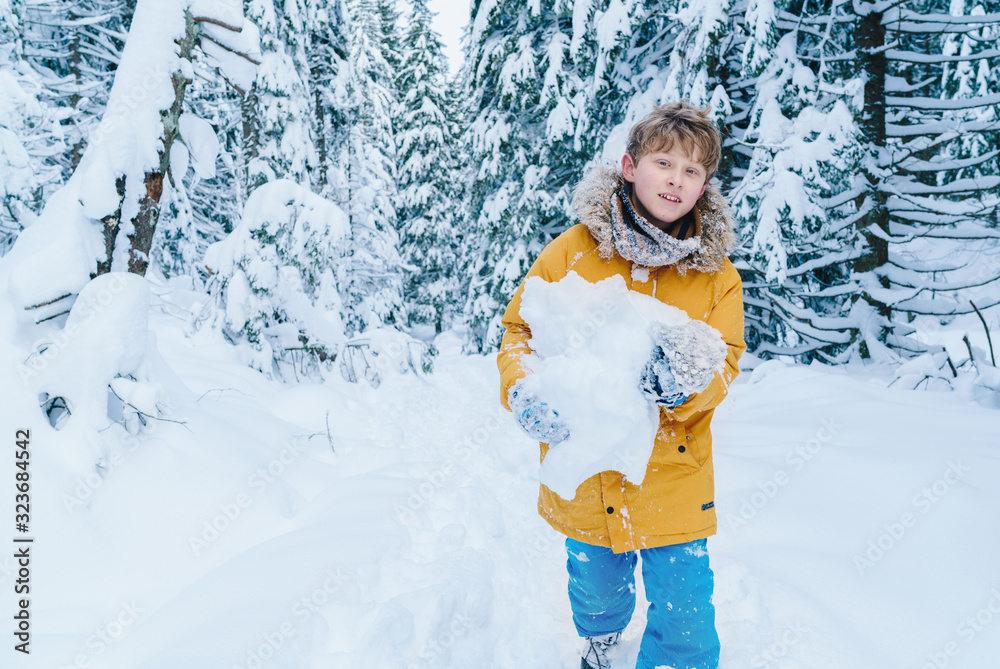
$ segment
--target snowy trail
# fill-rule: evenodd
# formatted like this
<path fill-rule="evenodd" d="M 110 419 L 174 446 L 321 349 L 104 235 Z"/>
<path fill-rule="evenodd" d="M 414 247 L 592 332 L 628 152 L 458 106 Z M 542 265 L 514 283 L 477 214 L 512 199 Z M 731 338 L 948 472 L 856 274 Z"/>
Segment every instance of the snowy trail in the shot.
<path fill-rule="evenodd" d="M 193 346 L 169 319 L 154 320 L 162 355 L 193 393 L 171 416 L 185 424 L 165 424 L 139 444 L 122 446 L 122 463 L 70 509 L 64 500 L 79 486 L 80 472 L 60 459 L 78 447 L 70 433 L 52 431 L 34 419 L 37 530 L 34 650 L 29 662 L 9 666 L 134 668 L 337 667 L 575 667 L 577 643 L 565 591 L 563 540 L 536 515 L 537 447 L 518 431 L 497 403 L 497 377 L 493 357 L 462 357 L 456 340 L 444 340 L 433 376 L 391 376 L 377 389 L 334 381 L 318 386 L 280 386 L 239 365 L 226 347 L 203 337 Z M 922 668 L 943 656 L 951 667 L 986 668 L 1000 652 L 1000 571 L 995 556 L 1000 546 L 990 511 L 1000 508 L 997 412 L 963 404 L 952 395 L 895 391 L 864 375 L 767 363 L 740 377 L 717 414 L 715 431 L 720 534 L 710 540 L 724 668 Z M 644 620 L 642 597 L 615 661 L 620 669 L 633 665 Z M 18 424 L 35 409 L 9 401 L 1 410 L 4 424 Z"/>

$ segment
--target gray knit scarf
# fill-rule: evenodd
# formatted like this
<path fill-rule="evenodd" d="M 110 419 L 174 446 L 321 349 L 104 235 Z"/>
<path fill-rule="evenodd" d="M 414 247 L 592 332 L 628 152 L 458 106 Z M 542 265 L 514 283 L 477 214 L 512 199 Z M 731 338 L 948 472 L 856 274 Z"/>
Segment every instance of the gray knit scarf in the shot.
<path fill-rule="evenodd" d="M 620 255 L 634 264 L 644 267 L 652 267 L 673 265 L 682 259 L 698 251 L 701 245 L 701 237 L 697 235 L 681 240 L 661 230 L 633 210 L 629 197 L 629 191 L 631 184 L 627 183 L 622 188 L 611 195 L 611 229 L 616 249 Z"/>

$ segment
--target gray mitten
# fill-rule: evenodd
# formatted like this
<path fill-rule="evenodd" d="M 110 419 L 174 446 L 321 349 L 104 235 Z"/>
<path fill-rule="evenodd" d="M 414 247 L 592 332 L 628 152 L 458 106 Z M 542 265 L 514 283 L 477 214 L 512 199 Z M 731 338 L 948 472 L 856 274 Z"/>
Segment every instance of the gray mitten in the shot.
<path fill-rule="evenodd" d="M 660 346 L 656 346 L 652 356 L 646 364 L 640 379 L 640 388 L 646 397 L 658 404 L 670 407 L 678 406 L 687 400 L 688 396 L 680 392 L 669 361 Z"/>
<path fill-rule="evenodd" d="M 726 357 L 727 345 L 718 332 L 706 323 L 693 319 L 680 326 L 655 325 L 652 331 L 655 347 L 647 367 L 657 370 L 660 389 L 667 394 L 679 393 L 686 396 L 702 391 L 707 387 Z M 667 371 L 673 384 L 664 384 L 663 368 Z"/>
<path fill-rule="evenodd" d="M 539 400 L 535 395 L 524 390 L 523 386 L 518 382 L 513 385 L 508 393 L 508 403 L 520 427 L 530 436 L 538 441 L 554 445 L 563 441 L 569 437 L 569 431 L 564 422 L 559 419 L 558 413 L 551 408 L 546 403 Z"/>

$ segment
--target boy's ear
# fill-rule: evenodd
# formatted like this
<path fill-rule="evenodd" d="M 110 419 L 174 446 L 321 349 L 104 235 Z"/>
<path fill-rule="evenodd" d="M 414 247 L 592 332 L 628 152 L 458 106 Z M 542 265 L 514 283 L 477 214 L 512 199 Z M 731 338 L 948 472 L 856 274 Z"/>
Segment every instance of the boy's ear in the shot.
<path fill-rule="evenodd" d="M 705 185 L 704 183 L 697 199 L 700 199 L 704 194 L 706 191 L 709 184 L 707 180 L 706 179 Z"/>
<path fill-rule="evenodd" d="M 631 156 L 626 152 L 623 156 L 621 161 L 622 173 L 626 181 L 630 182 L 634 182 L 634 172 L 635 166 Z"/>

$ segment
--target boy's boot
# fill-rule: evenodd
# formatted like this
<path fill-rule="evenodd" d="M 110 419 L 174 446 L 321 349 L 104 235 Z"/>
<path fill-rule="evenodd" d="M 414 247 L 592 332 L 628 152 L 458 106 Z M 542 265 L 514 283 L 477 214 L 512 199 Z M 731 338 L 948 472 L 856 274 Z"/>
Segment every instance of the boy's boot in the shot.
<path fill-rule="evenodd" d="M 581 669 L 610 669 L 611 666 L 607 656 L 608 650 L 619 642 L 621 632 L 598 637 L 586 637 L 587 645 L 584 651 L 581 661 Z"/>

